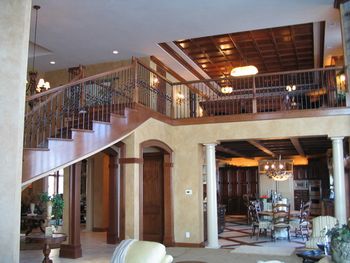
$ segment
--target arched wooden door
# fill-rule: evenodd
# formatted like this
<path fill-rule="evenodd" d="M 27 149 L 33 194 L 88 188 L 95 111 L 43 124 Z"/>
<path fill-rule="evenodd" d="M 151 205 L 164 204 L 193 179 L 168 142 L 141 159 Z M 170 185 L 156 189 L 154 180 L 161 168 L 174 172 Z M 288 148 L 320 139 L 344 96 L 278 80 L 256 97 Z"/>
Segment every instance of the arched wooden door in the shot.
<path fill-rule="evenodd" d="M 157 140 L 149 140 L 140 144 L 140 154 L 143 158 L 143 167 L 140 171 L 140 227 L 140 239 L 156 241 L 168 246 L 174 245 L 173 207 L 172 200 L 173 200 L 172 181 L 172 152 L 171 148 L 162 142 Z"/>
<path fill-rule="evenodd" d="M 154 241 L 162 243 L 164 238 L 164 189 L 163 185 L 164 179 L 163 166 L 164 168 L 163 155 L 162 151 L 157 153 L 145 153 L 143 156 L 143 224 L 143 240 Z"/>

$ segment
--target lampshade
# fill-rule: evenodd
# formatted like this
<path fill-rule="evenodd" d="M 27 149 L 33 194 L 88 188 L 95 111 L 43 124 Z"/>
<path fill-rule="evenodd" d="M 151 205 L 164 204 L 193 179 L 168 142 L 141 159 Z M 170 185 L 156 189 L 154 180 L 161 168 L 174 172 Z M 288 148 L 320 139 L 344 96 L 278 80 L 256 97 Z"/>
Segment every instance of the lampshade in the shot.
<path fill-rule="evenodd" d="M 258 73 L 258 69 L 254 66 L 252 65 L 248 65 L 250 66 L 237 67 L 232 69 L 230 74 L 235 77 L 242 76 L 254 75 Z"/>

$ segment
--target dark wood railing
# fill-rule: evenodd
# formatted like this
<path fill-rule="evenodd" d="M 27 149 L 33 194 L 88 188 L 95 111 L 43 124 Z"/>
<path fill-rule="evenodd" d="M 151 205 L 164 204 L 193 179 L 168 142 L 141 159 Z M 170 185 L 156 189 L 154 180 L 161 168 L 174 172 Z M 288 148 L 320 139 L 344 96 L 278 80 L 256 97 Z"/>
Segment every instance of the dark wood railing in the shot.
<path fill-rule="evenodd" d="M 213 116 L 252 113 L 259 113 L 283 111 L 296 110 L 304 110 L 320 108 L 332 108 L 345 106 L 345 97 L 346 89 L 344 85 L 337 81 L 338 75 L 342 68 L 327 68 L 266 74 L 262 74 L 254 76 L 226 79 L 206 80 L 178 83 L 174 83 L 173 87 L 176 93 L 176 105 L 174 118 L 178 119 L 185 118 L 196 118 L 206 116 Z M 224 94 L 220 91 L 222 86 L 229 86 L 233 88 L 232 93 Z"/>
<path fill-rule="evenodd" d="M 72 129 L 92 129 L 92 121 L 109 122 L 111 113 L 123 114 L 125 107 L 133 108 L 134 103 L 139 103 L 151 109 L 174 119 L 197 118 L 208 116 L 229 115 L 315 109 L 320 108 L 336 108 L 345 106 L 345 99 L 346 87 L 338 81 L 339 74 L 344 68 L 328 68 L 266 74 L 246 77 L 182 82 L 172 82 L 162 75 L 135 58 L 132 64 L 115 70 L 89 77 L 28 97 L 27 101 L 25 122 L 24 147 L 28 148 L 47 147 L 47 138 L 70 139 Z M 221 89 L 225 85 L 233 87 L 232 93 L 222 94 Z"/>

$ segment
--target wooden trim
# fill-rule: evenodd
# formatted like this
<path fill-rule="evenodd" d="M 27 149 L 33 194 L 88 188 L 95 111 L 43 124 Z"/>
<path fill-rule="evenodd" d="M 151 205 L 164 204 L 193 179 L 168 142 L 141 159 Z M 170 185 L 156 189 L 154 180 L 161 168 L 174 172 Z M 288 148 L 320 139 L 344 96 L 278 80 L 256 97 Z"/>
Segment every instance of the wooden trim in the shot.
<path fill-rule="evenodd" d="M 108 216 L 109 218 L 108 223 L 109 221 L 107 232 L 107 244 L 115 244 L 119 242 L 118 234 L 118 222 L 119 218 L 118 209 L 119 204 L 118 191 L 118 155 L 116 151 L 114 155 L 109 154 L 109 183 L 108 181 L 109 189 L 109 198 L 108 202 L 109 210 Z"/>
<path fill-rule="evenodd" d="M 177 53 L 166 43 L 159 43 L 158 45 L 171 56 L 176 60 L 190 72 L 195 76 L 200 79 L 204 79 L 204 77 L 196 70 L 184 59 Z"/>
<path fill-rule="evenodd" d="M 106 232 L 108 229 L 109 228 L 103 227 L 93 227 L 92 230 L 94 232 Z"/>
<path fill-rule="evenodd" d="M 182 77 L 176 72 L 167 66 L 157 58 L 154 56 L 150 56 L 151 61 L 152 61 L 158 66 L 163 68 L 177 79 L 182 82 L 187 82 L 185 81 L 187 80 Z M 194 87 L 190 85 L 186 85 L 190 90 L 199 95 L 207 99 L 210 99 L 210 97 L 206 94 L 202 92 Z"/>
<path fill-rule="evenodd" d="M 166 167 L 171 167 L 169 168 L 174 167 L 174 164 L 171 162 L 165 162 L 164 165 Z"/>
<path fill-rule="evenodd" d="M 182 247 L 197 248 L 203 248 L 204 246 L 204 242 L 198 243 L 187 243 L 177 242 L 173 244 L 175 245 L 173 246 L 178 247 Z"/>
<path fill-rule="evenodd" d="M 124 165 L 121 165 L 120 168 L 120 181 L 119 179 L 120 185 L 120 203 L 119 201 L 120 207 L 120 213 L 119 218 L 120 222 L 119 227 L 120 225 L 119 234 L 119 239 L 124 241 L 125 237 L 125 221 L 126 223 L 125 216 L 125 191 L 126 193 L 125 179 L 126 173 Z M 126 144 L 120 141 L 116 144 L 115 145 L 120 148 L 119 155 L 119 161 L 121 158 L 125 158 L 126 152 Z"/>
<path fill-rule="evenodd" d="M 164 245 L 169 246 L 173 246 L 174 242 L 174 226 L 173 219 L 174 215 L 173 206 L 173 193 L 172 174 L 172 170 L 171 165 L 164 165 L 163 171 L 164 181 L 163 179 L 164 195 L 164 204 L 163 202 L 164 210 L 164 234 L 163 241 Z M 166 144 L 159 140 L 148 140 L 140 144 L 140 156 L 143 156 L 145 148 L 150 147 L 155 147 L 160 148 L 163 152 L 163 158 L 164 164 L 171 164 L 172 156 L 172 149 Z M 141 241 L 143 238 L 143 176 L 143 169 L 140 168 L 139 171 L 139 211 L 140 209 L 139 218 L 139 235 Z"/>
<path fill-rule="evenodd" d="M 166 82 L 171 85 L 173 85 L 173 83 L 167 79 L 166 78 L 166 77 L 162 75 L 155 70 L 151 68 L 147 65 L 145 64 L 141 61 L 136 58 L 135 59 L 139 65 L 140 63 L 140 65 L 145 68 L 152 73 L 156 75 L 160 78 Z"/>
<path fill-rule="evenodd" d="M 69 227 L 68 244 L 61 245 L 60 253 L 59 256 L 66 258 L 77 258 L 82 257 L 82 251 L 80 239 L 80 198 L 81 176 L 81 162 L 70 165 L 69 186 L 69 205 L 70 209 L 69 216 Z"/>
<path fill-rule="evenodd" d="M 340 8 L 340 4 L 342 4 L 347 2 L 350 0 L 334 0 L 334 5 L 333 3 L 334 8 L 339 9 Z"/>
<path fill-rule="evenodd" d="M 130 164 L 135 163 L 142 164 L 143 162 L 143 158 L 120 158 L 119 161 L 120 164 Z"/>
<path fill-rule="evenodd" d="M 350 115 L 350 108 L 342 107 L 344 108 L 320 109 L 298 110 L 285 111 L 281 112 L 259 113 L 243 114 L 220 116 L 212 116 L 196 118 L 180 119 L 173 120 L 172 124 L 176 126 L 179 125 L 186 125 L 207 124 L 214 123 L 239 122 L 246 121 L 267 120 L 280 119 L 297 118 L 314 117 L 331 116 Z"/>

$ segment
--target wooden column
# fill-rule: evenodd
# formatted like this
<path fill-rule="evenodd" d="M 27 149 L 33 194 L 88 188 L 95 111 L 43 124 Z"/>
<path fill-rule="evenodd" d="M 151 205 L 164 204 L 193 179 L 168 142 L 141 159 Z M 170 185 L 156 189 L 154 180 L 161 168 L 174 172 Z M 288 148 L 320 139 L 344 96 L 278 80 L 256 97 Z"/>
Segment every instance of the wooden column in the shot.
<path fill-rule="evenodd" d="M 173 212 L 172 206 L 173 208 L 172 199 L 173 195 L 172 190 L 172 183 L 171 170 L 173 166 L 173 163 L 171 163 L 171 156 L 165 152 L 164 157 L 164 179 L 163 183 L 164 187 L 164 237 L 163 244 L 166 246 L 172 246 L 174 245 L 173 230 L 173 215 L 172 210 Z"/>
<path fill-rule="evenodd" d="M 80 238 L 80 194 L 81 172 L 81 162 L 76 163 L 70 166 L 69 186 L 69 205 L 70 209 L 69 218 L 69 223 L 68 221 L 69 226 L 68 243 L 63 245 L 62 243 L 59 256 L 66 258 L 77 258 L 82 257 L 82 252 Z"/>
<path fill-rule="evenodd" d="M 118 155 L 109 155 L 109 223 L 107 233 L 107 244 L 115 244 L 119 242 L 119 224 L 118 220 L 119 216 L 119 201 L 118 190 L 119 186 L 118 173 Z"/>

